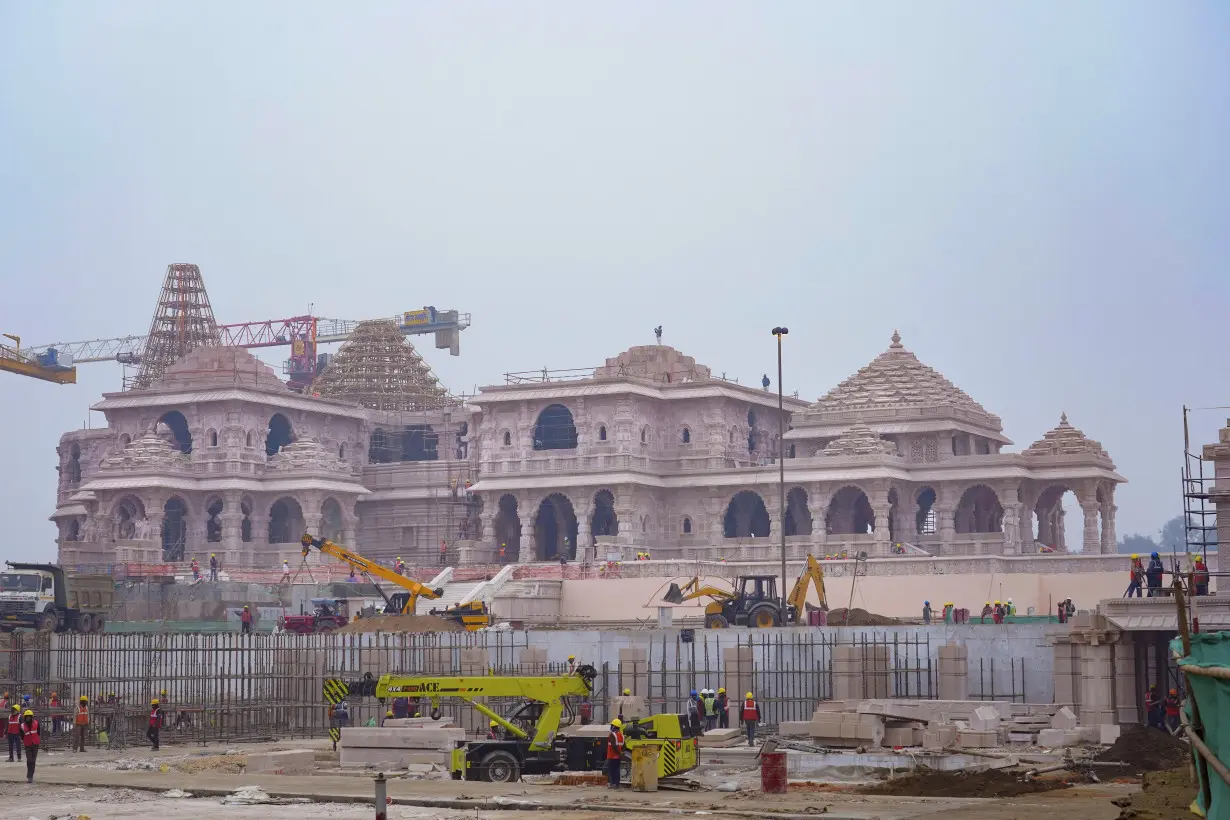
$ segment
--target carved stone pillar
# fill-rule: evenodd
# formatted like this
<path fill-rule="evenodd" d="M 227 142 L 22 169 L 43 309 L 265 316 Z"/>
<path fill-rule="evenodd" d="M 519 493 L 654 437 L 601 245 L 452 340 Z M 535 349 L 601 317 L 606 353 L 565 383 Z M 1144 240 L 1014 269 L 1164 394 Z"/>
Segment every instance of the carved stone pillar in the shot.
<path fill-rule="evenodd" d="M 936 517 L 938 533 L 940 537 L 940 555 L 952 555 L 954 551 L 955 533 L 955 506 L 950 504 L 941 504 L 937 502 L 934 506 Z"/>
<path fill-rule="evenodd" d="M 1108 503 L 1102 506 L 1101 513 L 1102 517 L 1101 554 L 1113 554 L 1116 550 L 1117 539 L 1115 521 L 1117 506 L 1112 503 Z"/>
<path fill-rule="evenodd" d="M 874 522 L 874 555 L 882 556 L 891 555 L 891 546 L 889 528 L 889 516 L 891 508 L 886 499 L 878 500 L 873 504 Z"/>
<path fill-rule="evenodd" d="M 592 563 L 594 559 L 593 539 L 591 535 L 591 524 L 592 510 L 590 504 L 582 504 L 574 508 L 578 526 L 576 552 L 576 559 L 584 564 Z"/>
<path fill-rule="evenodd" d="M 1082 544 L 1082 551 L 1086 554 L 1098 554 L 1101 550 L 1100 538 L 1098 525 L 1099 511 L 1097 502 L 1083 502 L 1081 506 L 1084 516 L 1084 520 Z"/>
<path fill-rule="evenodd" d="M 254 511 L 249 516 L 251 527 L 251 541 L 249 545 L 250 549 L 248 556 L 250 561 L 249 566 L 261 566 L 263 561 L 266 560 L 269 552 L 269 529 L 270 517 L 267 513 Z"/>
<path fill-rule="evenodd" d="M 165 516 L 162 507 L 160 506 L 152 510 L 147 508 L 146 517 L 148 524 L 148 533 L 147 538 L 148 542 L 156 544 L 161 548 L 162 540 L 162 529 Z"/>
<path fill-rule="evenodd" d="M 1024 505 L 1014 504 L 1005 505 L 1002 524 L 1003 546 L 1003 554 L 1008 555 L 1020 554 L 1021 550 L 1020 531 L 1020 517 L 1023 513 Z"/>
<path fill-rule="evenodd" d="M 518 562 L 523 564 L 532 562 L 536 558 L 535 554 L 536 546 L 534 542 L 534 528 L 533 521 L 523 518 L 520 523 L 520 530 L 519 553 Z"/>
<path fill-rule="evenodd" d="M 321 525 L 323 518 L 322 514 L 318 512 L 313 513 L 309 513 L 305 511 L 303 517 L 306 532 L 311 534 L 317 537 L 321 537 Z"/>

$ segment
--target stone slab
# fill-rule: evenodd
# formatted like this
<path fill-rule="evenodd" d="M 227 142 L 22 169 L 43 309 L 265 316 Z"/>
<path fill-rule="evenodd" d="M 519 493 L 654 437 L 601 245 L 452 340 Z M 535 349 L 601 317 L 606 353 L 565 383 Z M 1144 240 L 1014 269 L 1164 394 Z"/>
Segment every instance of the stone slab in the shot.
<path fill-rule="evenodd" d="M 885 728 L 883 740 L 883 745 L 887 747 L 907 747 L 917 745 L 914 729 L 907 727 Z"/>
<path fill-rule="evenodd" d="M 307 749 L 248 754 L 247 758 L 246 774 L 278 774 L 297 775 L 310 774 L 314 771 L 315 755 L 314 750 Z"/>
<path fill-rule="evenodd" d="M 711 748 L 726 748 L 738 745 L 741 741 L 746 743 L 746 736 L 743 730 L 737 727 L 723 728 L 705 731 L 697 742 L 700 747 Z"/>
<path fill-rule="evenodd" d="M 925 723 L 933 719 L 932 713 L 914 706 L 882 701 L 863 701 L 858 704 L 857 712 L 864 714 L 872 714 L 888 718 L 917 721 Z"/>
<path fill-rule="evenodd" d="M 439 720 L 433 720 L 429 717 L 422 717 L 412 718 L 386 718 L 381 728 L 456 728 L 456 724 L 449 718 L 442 718 Z"/>
<path fill-rule="evenodd" d="M 988 706 L 980 706 L 975 709 L 970 718 L 969 724 L 971 729 L 975 731 L 997 731 L 1001 721 L 1000 714 L 994 707 Z"/>
<path fill-rule="evenodd" d="M 1064 730 L 1072 730 L 1078 728 L 1078 722 L 1077 717 L 1069 707 L 1064 706 L 1057 710 L 1051 719 L 1050 728 Z"/>
<path fill-rule="evenodd" d="M 957 730 L 955 726 L 947 725 L 932 725 L 923 730 L 923 747 L 929 749 L 941 749 L 953 746 L 956 742 Z"/>
<path fill-rule="evenodd" d="M 339 763 L 344 768 L 366 768 L 371 767 L 394 768 L 407 768 L 412 765 L 431 764 L 448 768 L 451 762 L 451 754 L 447 752 L 438 752 L 392 749 L 352 748 L 348 749 L 342 748 L 340 754 Z"/>
<path fill-rule="evenodd" d="M 1047 748 L 1055 748 L 1079 745 L 1080 741 L 1079 733 L 1074 730 L 1054 729 L 1044 729 L 1039 732 L 1038 739 L 1038 745 Z"/>
<path fill-rule="evenodd" d="M 1121 727 L 1113 724 L 1103 724 L 1099 726 L 1099 735 L 1098 742 L 1103 745 L 1110 745 L 1117 741 L 1121 733 Z"/>
<path fill-rule="evenodd" d="M 458 741 L 464 741 L 466 737 L 464 730 L 459 728 L 398 728 L 346 727 L 341 730 L 341 747 L 380 749 L 400 749 L 438 751 L 451 751 Z"/>
<path fill-rule="evenodd" d="M 994 731 L 980 731 L 972 730 L 957 731 L 956 745 L 962 748 L 989 748 L 998 746 L 998 733 Z"/>
<path fill-rule="evenodd" d="M 1084 727 L 1077 727 L 1076 731 L 1082 744 L 1098 744 L 1100 741 L 1100 726 L 1086 726 Z"/>
<path fill-rule="evenodd" d="M 572 726 L 561 730 L 560 734 L 564 736 L 571 737 L 606 738 L 610 730 L 609 726 L 602 724 L 593 724 L 584 726 Z"/>
<path fill-rule="evenodd" d="M 784 721 L 779 724 L 778 731 L 779 735 L 790 737 L 811 737 L 813 724 L 811 721 Z"/>

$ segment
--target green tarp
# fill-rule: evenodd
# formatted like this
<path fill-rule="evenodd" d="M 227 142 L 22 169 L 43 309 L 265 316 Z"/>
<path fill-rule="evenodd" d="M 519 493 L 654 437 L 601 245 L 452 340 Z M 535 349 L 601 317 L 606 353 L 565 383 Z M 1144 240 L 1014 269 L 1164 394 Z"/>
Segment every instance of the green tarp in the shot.
<path fill-rule="evenodd" d="M 1194 697 L 1199 707 L 1204 728 L 1203 739 L 1220 761 L 1230 760 L 1230 681 L 1196 674 L 1188 676 Z M 1191 636 L 1191 654 L 1180 659 L 1180 665 L 1203 667 L 1230 668 L 1230 632 L 1195 634 Z M 1230 788 L 1220 776 L 1210 770 L 1211 807 L 1202 804 L 1203 784 L 1199 785 L 1196 796 L 1209 820 L 1230 820 Z M 1182 641 L 1178 637 L 1171 642 L 1171 652 L 1182 655 Z M 1191 721 L 1190 700 L 1184 705 L 1186 716 Z"/>

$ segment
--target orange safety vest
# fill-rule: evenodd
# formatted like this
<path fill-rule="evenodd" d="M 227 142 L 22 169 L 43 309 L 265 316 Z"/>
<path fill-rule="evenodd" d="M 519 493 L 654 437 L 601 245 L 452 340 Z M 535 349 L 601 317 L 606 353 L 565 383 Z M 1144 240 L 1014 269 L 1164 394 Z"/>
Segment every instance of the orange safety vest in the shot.
<path fill-rule="evenodd" d="M 757 702 L 753 699 L 746 699 L 742 711 L 742 718 L 746 721 L 759 719 L 759 712 Z"/>
<path fill-rule="evenodd" d="M 612 730 L 609 734 L 607 743 L 606 760 L 617 760 L 621 757 L 624 745 L 624 738 L 623 733 L 619 730 Z"/>
<path fill-rule="evenodd" d="M 76 713 L 74 720 L 75 725 L 81 726 L 88 725 L 89 719 L 88 708 L 85 706 L 79 706 Z"/>

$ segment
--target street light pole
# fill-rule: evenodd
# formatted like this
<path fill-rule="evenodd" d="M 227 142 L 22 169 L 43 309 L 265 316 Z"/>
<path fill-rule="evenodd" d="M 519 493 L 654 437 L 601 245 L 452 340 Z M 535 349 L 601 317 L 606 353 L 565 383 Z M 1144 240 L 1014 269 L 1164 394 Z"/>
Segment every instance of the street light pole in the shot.
<path fill-rule="evenodd" d="M 779 473 L 779 494 L 780 516 L 779 526 L 780 534 L 782 580 L 780 616 L 784 626 L 787 617 L 786 588 L 787 583 L 785 522 L 786 514 L 786 506 L 784 482 L 784 403 L 782 379 L 782 337 L 788 334 L 788 328 L 779 326 L 772 329 L 772 334 L 777 338 L 778 391 L 779 451 L 778 455 Z"/>

